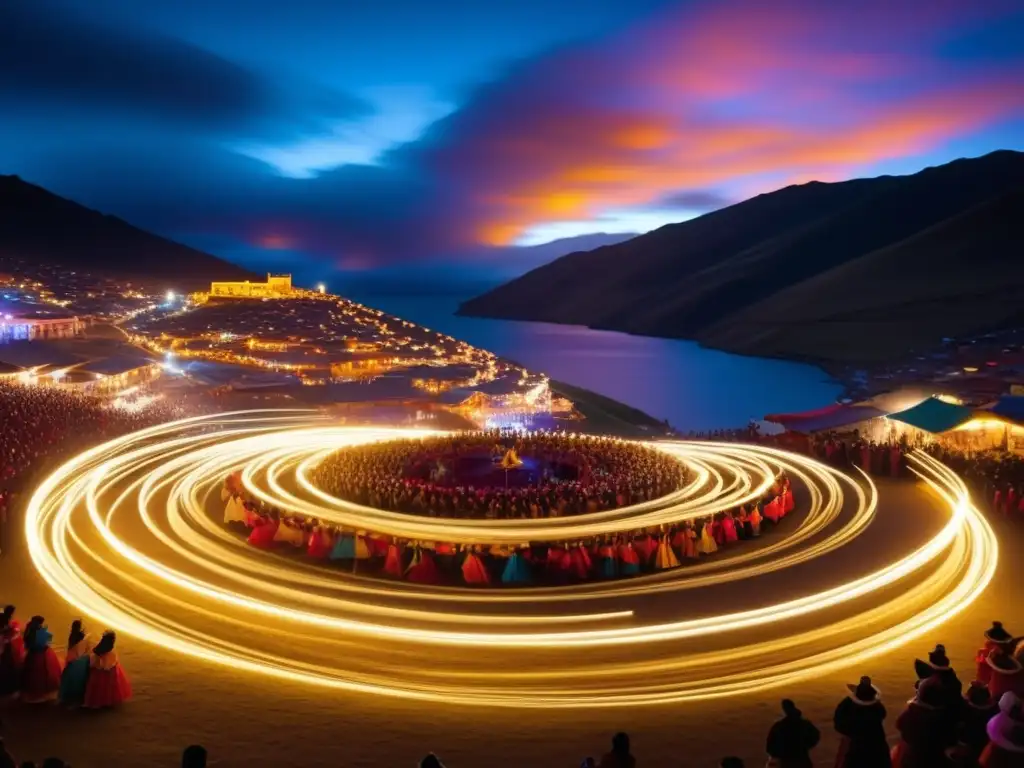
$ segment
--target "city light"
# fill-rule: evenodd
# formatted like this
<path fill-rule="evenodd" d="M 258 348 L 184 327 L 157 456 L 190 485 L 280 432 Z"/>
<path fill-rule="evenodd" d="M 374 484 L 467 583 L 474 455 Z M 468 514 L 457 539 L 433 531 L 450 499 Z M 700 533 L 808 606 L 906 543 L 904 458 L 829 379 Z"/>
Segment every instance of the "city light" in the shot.
<path fill-rule="evenodd" d="M 170 303 L 174 302 L 176 298 L 175 292 L 169 289 L 166 294 L 166 302 Z"/>
<path fill-rule="evenodd" d="M 326 292 L 326 285 L 322 282 L 317 284 L 317 289 L 320 294 L 325 294 Z"/>

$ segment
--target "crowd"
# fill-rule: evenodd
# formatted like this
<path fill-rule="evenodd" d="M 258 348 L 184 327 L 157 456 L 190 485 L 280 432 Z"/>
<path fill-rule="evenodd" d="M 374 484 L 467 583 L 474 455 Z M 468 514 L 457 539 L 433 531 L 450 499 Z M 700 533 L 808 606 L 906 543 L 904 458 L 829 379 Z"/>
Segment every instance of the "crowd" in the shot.
<path fill-rule="evenodd" d="M 72 622 L 62 659 L 52 647 L 53 636 L 42 616 L 33 616 L 23 627 L 15 615 L 15 606 L 7 605 L 0 616 L 0 699 L 15 698 L 26 705 L 59 701 L 63 706 L 102 709 L 118 705 L 131 698 L 131 685 L 119 662 L 115 647 L 117 638 L 113 631 L 104 632 L 97 642 L 87 633 L 80 619 Z"/>
<path fill-rule="evenodd" d="M 401 440 L 342 449 L 326 458 L 315 468 L 312 479 L 319 487 L 340 498 L 381 509 L 434 517 L 503 519 L 553 517 L 603 511 L 662 497 L 680 488 L 687 480 L 684 465 L 660 451 L 636 443 L 553 432 L 529 433 L 497 430 L 414 440 Z"/>
<path fill-rule="evenodd" d="M 461 583 L 477 587 L 491 584 L 520 585 L 535 583 L 559 584 L 634 576 L 641 573 L 674 568 L 712 554 L 739 541 L 759 537 L 765 525 L 775 525 L 796 507 L 789 478 L 781 474 L 762 501 L 704 519 L 651 529 L 633 530 L 583 541 L 531 543 L 512 547 L 501 545 L 464 545 L 440 542 L 411 541 L 365 531 L 349 530 L 306 517 L 296 517 L 245 495 L 238 474 L 226 479 L 222 491 L 225 524 L 246 532 L 248 544 L 262 549 L 282 548 L 300 552 L 317 561 L 337 563 L 354 571 L 426 584 Z"/>
<path fill-rule="evenodd" d="M 887 738 L 885 724 L 889 714 L 878 687 L 866 676 L 847 686 L 847 693 L 835 708 L 831 723 L 840 740 L 836 757 L 818 764 L 832 763 L 837 768 L 1022 768 L 1024 757 L 1024 639 L 1015 637 L 996 621 L 985 633 L 972 672 L 974 678 L 965 688 L 941 645 L 937 645 L 926 658 L 914 660 L 915 681 L 912 696 L 894 722 L 898 737 L 894 745 Z M 805 716 L 791 699 L 782 699 L 782 717 L 769 728 L 765 741 L 768 768 L 812 768 L 821 735 L 819 728 Z M 637 768 L 628 734 L 619 732 L 611 739 L 611 748 L 599 758 L 584 757 L 580 768 Z M 101 687 L 112 694 L 123 685 L 110 670 L 117 670 L 116 657 L 112 663 L 90 661 L 85 691 L 86 703 L 95 675 L 108 675 Z M 183 752 L 181 768 L 206 768 L 207 750 L 194 744 Z M 420 768 L 445 768 L 440 758 L 431 752 L 419 762 Z M 729 755 L 718 762 L 719 768 L 745 768 L 743 759 Z M 0 743 L 0 768 L 10 768 L 19 765 Z M 68 768 L 64 762 L 50 757 L 42 768 Z M 77 621 L 68 642 L 80 643 L 81 627 Z M 113 640 L 104 652 L 94 648 L 91 657 L 113 654 Z M 710 758 L 707 763 L 690 761 L 687 765 L 711 765 Z M 77 680 L 69 686 L 82 690 Z"/>

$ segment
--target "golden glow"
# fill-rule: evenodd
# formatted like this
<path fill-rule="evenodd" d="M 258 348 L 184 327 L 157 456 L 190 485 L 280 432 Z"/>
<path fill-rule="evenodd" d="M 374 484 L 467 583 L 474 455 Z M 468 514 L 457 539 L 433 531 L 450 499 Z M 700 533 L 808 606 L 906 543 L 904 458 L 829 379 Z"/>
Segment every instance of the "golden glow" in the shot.
<path fill-rule="evenodd" d="M 323 687 L 433 701 L 509 707 L 614 707 L 718 698 L 785 685 L 851 666 L 922 636 L 971 603 L 991 580 L 999 556 L 995 537 L 955 473 L 925 454 L 911 454 L 912 467 L 950 512 L 942 530 L 900 559 L 847 581 L 773 603 L 770 591 L 751 590 L 757 603 L 725 614 L 685 618 L 676 612 L 694 604 L 693 594 L 672 599 L 672 593 L 797 567 L 850 543 L 875 519 L 878 493 L 868 477 L 851 478 L 812 459 L 765 447 L 714 443 L 659 442 L 649 444 L 687 464 L 694 478 L 683 490 L 649 503 L 570 518 L 488 521 L 421 518 L 347 503 L 312 486 L 308 472 L 323 456 L 342 446 L 439 433 L 401 429 L 339 427 L 309 411 L 252 411 L 193 418 L 140 431 L 85 452 L 58 469 L 35 492 L 25 513 L 28 548 L 38 572 L 63 598 L 100 622 L 135 637 L 211 663 Z M 223 478 L 237 470 L 248 493 L 277 506 L 353 528 L 427 541 L 498 543 L 569 540 L 698 518 L 758 498 L 782 470 L 807 489 L 808 511 L 788 537 L 689 566 L 622 581 L 597 581 L 571 587 L 481 590 L 383 581 L 248 547 L 219 523 Z M 672 617 L 659 621 L 633 610 L 639 595 L 668 596 Z"/>

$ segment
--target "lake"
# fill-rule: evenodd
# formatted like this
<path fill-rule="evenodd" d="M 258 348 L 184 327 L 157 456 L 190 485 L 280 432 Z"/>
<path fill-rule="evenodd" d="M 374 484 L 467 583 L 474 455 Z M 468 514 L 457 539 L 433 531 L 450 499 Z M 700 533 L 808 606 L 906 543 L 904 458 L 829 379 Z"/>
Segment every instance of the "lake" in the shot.
<path fill-rule="evenodd" d="M 742 426 L 769 413 L 796 411 L 832 404 L 843 389 L 817 367 L 789 362 L 738 356 L 704 348 L 692 342 L 634 336 L 573 326 L 460 317 L 453 315 L 461 299 L 447 296 L 372 295 L 353 292 L 345 294 L 360 302 L 455 337 L 563 381 L 586 388 L 641 409 L 652 416 L 667 420 L 679 430 L 703 430 Z"/>

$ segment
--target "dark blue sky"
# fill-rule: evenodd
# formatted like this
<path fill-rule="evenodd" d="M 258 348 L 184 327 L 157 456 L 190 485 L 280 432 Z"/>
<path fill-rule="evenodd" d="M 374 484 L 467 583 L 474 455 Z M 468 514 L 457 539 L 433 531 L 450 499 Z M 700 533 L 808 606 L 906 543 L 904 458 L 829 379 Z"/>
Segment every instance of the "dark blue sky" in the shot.
<path fill-rule="evenodd" d="M 37 0 L 0 4 L 0 172 L 12 173 L 146 227 L 254 266 L 303 261 L 306 274 L 333 269 L 384 274 L 452 272 L 485 276 L 518 272 L 557 252 L 515 248 L 584 233 L 644 231 L 791 182 L 897 172 L 1002 148 L 1024 149 L 1024 11 L 1014 2 L 899 1 L 733 0 L 675 3 L 658 0 L 528 0 L 484 2 L 473 0 L 346 2 L 322 0 Z"/>

